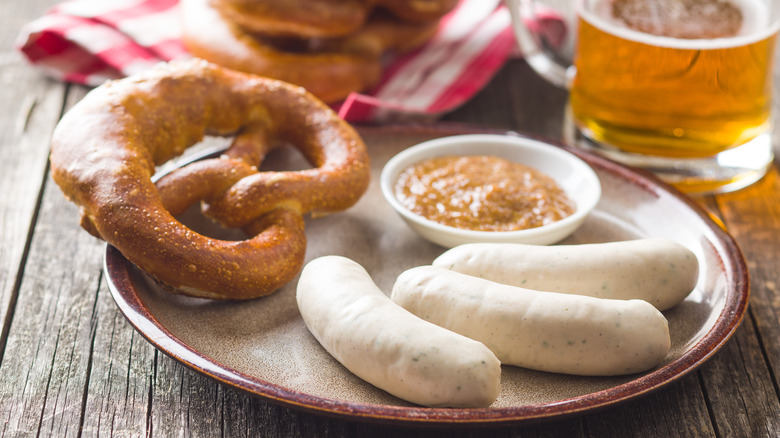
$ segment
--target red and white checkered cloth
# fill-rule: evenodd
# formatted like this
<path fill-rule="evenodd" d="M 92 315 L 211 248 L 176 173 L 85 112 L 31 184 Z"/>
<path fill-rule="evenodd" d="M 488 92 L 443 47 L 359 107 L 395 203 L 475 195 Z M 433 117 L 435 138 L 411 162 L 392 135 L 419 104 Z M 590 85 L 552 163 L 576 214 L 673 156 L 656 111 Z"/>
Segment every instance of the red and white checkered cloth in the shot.
<path fill-rule="evenodd" d="M 382 121 L 411 115 L 433 118 L 456 108 L 467 101 L 489 81 L 516 48 L 509 15 L 501 0 L 461 0 L 457 8 L 442 19 L 439 31 L 430 42 L 415 52 L 396 58 L 387 66 L 380 85 L 366 94 L 354 93 L 337 106 L 341 117 L 352 122 Z M 17 47 L 31 63 L 58 80 L 96 86 L 108 79 L 115 79 L 142 71 L 158 63 L 190 56 L 179 40 L 178 0 L 70 0 L 53 7 L 42 17 L 24 26 L 19 36 Z"/>

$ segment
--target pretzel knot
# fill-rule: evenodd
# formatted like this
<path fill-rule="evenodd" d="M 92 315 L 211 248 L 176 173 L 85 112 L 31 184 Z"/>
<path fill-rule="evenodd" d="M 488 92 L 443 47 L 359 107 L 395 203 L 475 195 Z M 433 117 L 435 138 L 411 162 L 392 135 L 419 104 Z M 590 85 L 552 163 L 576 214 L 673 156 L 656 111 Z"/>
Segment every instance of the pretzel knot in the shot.
<path fill-rule="evenodd" d="M 95 89 L 65 115 L 56 128 L 52 140 L 52 175 L 67 197 L 82 208 L 82 227 L 116 247 L 126 258 L 173 291 L 200 297 L 227 299 L 249 299 L 271 293 L 294 278 L 302 266 L 306 245 L 304 214 L 324 214 L 344 210 L 354 204 L 366 190 L 369 179 L 369 158 L 364 144 L 356 132 L 318 100 L 300 88 L 274 80 L 231 71 L 199 60 L 167 64 L 139 76 L 112 82 Z M 150 179 L 157 167 L 200 141 L 206 135 L 234 135 L 234 141 L 221 158 L 198 161 L 168 173 L 155 184 Z M 249 239 L 241 241 L 227 241 L 209 238 L 191 230 L 174 218 L 200 200 L 204 214 L 225 226 L 242 229 Z M 257 171 L 265 156 L 277 145 L 290 143 L 314 166 L 305 170 L 273 172 Z"/>

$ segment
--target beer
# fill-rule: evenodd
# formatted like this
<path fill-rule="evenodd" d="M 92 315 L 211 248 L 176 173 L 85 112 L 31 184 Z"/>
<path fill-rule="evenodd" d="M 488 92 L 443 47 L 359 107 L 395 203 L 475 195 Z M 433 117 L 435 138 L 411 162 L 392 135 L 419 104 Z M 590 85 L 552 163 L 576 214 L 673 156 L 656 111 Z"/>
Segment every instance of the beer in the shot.
<path fill-rule="evenodd" d="M 776 30 L 769 27 L 767 6 L 756 0 L 647 0 L 648 6 L 643 6 L 640 0 L 602 0 L 585 4 L 579 14 L 578 47 L 570 102 L 575 122 L 582 133 L 598 143 L 613 146 L 624 151 L 648 155 L 685 158 L 708 157 L 745 143 L 770 129 L 772 79 L 771 74 Z M 662 26 L 655 26 L 645 18 L 659 12 L 659 6 L 665 14 L 677 16 L 677 21 L 662 17 Z M 690 14 L 702 11 L 711 13 L 698 24 Z"/>

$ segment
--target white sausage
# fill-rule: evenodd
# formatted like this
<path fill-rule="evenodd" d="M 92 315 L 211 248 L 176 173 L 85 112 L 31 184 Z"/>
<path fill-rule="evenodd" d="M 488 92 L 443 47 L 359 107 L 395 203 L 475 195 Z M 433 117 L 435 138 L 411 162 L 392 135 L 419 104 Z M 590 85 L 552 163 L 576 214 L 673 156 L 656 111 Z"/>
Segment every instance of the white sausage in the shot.
<path fill-rule="evenodd" d="M 584 296 L 535 291 L 502 284 L 432 266 L 422 266 L 405 271 L 398 277 L 392 292 L 391 299 L 416 315 L 433 323 L 482 342 L 493 351 L 502 363 L 538 370 L 570 374 L 599 376 L 629 374 L 648 370 L 663 360 L 670 348 L 670 338 L 667 321 L 661 312 L 643 300 L 610 300 Z"/>
<path fill-rule="evenodd" d="M 500 391 L 500 363 L 493 353 L 482 344 L 420 319 L 392 302 L 375 284 L 363 267 L 350 259 L 338 256 L 326 256 L 311 261 L 304 268 L 298 283 L 296 297 L 299 309 L 305 323 L 313 335 L 332 356 L 358 377 L 398 397 L 420 405 L 442 407 L 487 407 L 494 402 Z"/>
<path fill-rule="evenodd" d="M 433 265 L 463 273 L 529 289 L 616 299 L 641 299 L 649 302 L 660 310 L 666 310 L 680 303 L 694 288 L 698 280 L 699 268 L 696 256 L 687 248 L 668 239 L 654 238 L 626 241 L 591 244 L 543 246 L 516 244 L 465 244 L 445 252 L 434 261 Z"/>

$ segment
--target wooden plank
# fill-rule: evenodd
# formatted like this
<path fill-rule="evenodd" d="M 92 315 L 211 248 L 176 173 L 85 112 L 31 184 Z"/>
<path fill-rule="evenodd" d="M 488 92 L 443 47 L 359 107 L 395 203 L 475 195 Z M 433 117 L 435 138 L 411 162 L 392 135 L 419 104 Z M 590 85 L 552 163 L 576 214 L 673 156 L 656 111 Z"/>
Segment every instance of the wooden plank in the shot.
<path fill-rule="evenodd" d="M 164 355 L 159 355 L 150 414 L 150 429 L 154 434 L 167 437 L 190 436 L 222 436 L 251 437 L 261 430 L 265 436 L 349 436 L 350 422 L 326 417 L 277 405 L 223 385 L 192 371 Z"/>
<path fill-rule="evenodd" d="M 719 436 L 727 437 L 746 438 L 780 435 L 780 406 L 775 388 L 772 383 L 772 377 L 767 369 L 752 318 L 748 317 L 740 328 L 733 339 L 718 355 L 715 359 L 702 368 L 701 373 L 708 401 Z"/>
<path fill-rule="evenodd" d="M 87 233 L 78 226 L 79 215 L 76 206 L 65 200 L 58 187 L 52 181 L 47 187 L 43 204 L 59 212 L 55 215 L 44 215 L 36 228 L 35 245 L 42 239 L 47 239 L 38 230 L 53 234 L 55 241 L 59 236 L 84 242 L 86 248 L 78 249 L 67 255 L 80 261 L 74 266 L 64 266 L 60 269 L 64 272 L 73 271 L 89 279 L 90 295 L 83 298 L 82 306 L 90 305 L 90 337 L 70 340 L 76 345 L 68 345 L 68 339 L 60 339 L 58 344 L 68 348 L 80 349 L 87 358 L 86 362 L 70 372 L 81 383 L 80 416 L 78 423 L 79 433 L 85 436 L 111 435 L 130 436 L 143 436 L 148 428 L 148 408 L 155 370 L 157 351 L 130 326 L 113 301 L 101 274 L 105 244 Z M 72 86 L 65 107 L 69 108 L 83 97 L 88 89 L 78 86 Z M 64 365 L 56 356 L 50 359 L 53 372 Z M 50 216 L 55 216 L 60 226 L 48 223 Z M 84 286 L 76 284 L 68 287 L 78 290 Z"/>
<path fill-rule="evenodd" d="M 0 417 L 7 434 L 37 434 L 59 436 L 77 436 L 82 419 L 82 408 L 94 326 L 94 313 L 101 262 L 101 243 L 77 227 L 77 208 L 67 202 L 54 184 L 48 180 L 27 262 L 29 268 L 25 270 L 9 333 L 0 376 L 0 405 L 4 409 Z"/>
<path fill-rule="evenodd" d="M 137 334 L 118 311 L 105 286 L 100 287 L 104 243 L 88 234 L 78 226 L 78 208 L 66 200 L 54 182 L 48 178 L 27 262 L 34 270 L 25 272 L 8 339 L 7 355 L 2 365 L 0 387 L 5 388 L 0 399 L 6 433 L 54 436 L 99 435 L 107 433 L 134 436 L 143 435 L 148 427 L 148 410 L 157 353 L 149 343 Z M 79 100 L 86 91 L 81 87 L 73 87 L 67 107 Z"/>
<path fill-rule="evenodd" d="M 706 437 L 715 436 L 715 432 L 711 423 L 702 391 L 696 373 L 691 373 L 680 380 L 656 392 L 586 419 L 587 436 L 602 437 L 667 437 L 671 438 Z"/>
<path fill-rule="evenodd" d="M 95 313 L 94 341 L 92 345 L 88 384 L 85 392 L 84 415 L 82 427 L 82 436 L 97 436 L 107 434 L 122 436 L 141 436 L 150 432 L 150 425 L 148 414 L 155 383 L 156 365 L 158 354 L 154 347 L 135 331 L 118 309 L 104 283 L 99 291 Z"/>
<path fill-rule="evenodd" d="M 724 354 L 729 360 L 717 362 L 703 372 L 715 419 L 722 436 L 780 436 L 780 396 L 777 379 L 780 372 L 780 302 L 778 298 L 778 280 L 780 276 L 780 265 L 777 260 L 780 243 L 780 204 L 778 197 L 780 185 L 776 166 L 770 174 L 757 184 L 742 191 L 718 197 L 718 203 L 728 230 L 737 241 L 745 257 L 751 277 L 751 291 L 749 313 L 733 342 L 726 346 Z"/>
<path fill-rule="evenodd" d="M 780 320 L 768 325 L 775 330 L 767 336 L 756 330 L 756 313 L 766 315 L 768 306 L 756 298 L 767 295 L 759 284 L 767 283 L 771 286 L 779 272 L 763 272 L 772 265 L 754 257 L 771 248 L 754 246 L 758 242 L 778 249 L 779 237 L 770 231 L 778 228 L 778 206 L 771 200 L 779 193 L 774 169 L 771 175 L 755 186 L 732 194 L 705 197 L 697 199 L 711 215 L 722 222 L 724 227 L 733 235 L 742 249 L 751 274 L 751 304 L 747 315 L 732 339 L 717 355 L 703 366 L 699 372 L 708 407 L 718 436 L 739 437 L 774 436 L 780 434 L 780 408 L 773 376 L 777 373 L 769 370 L 763 344 L 769 342 L 769 348 L 777 350 L 777 343 L 772 341 L 780 328 Z"/>
<path fill-rule="evenodd" d="M 0 314 L 3 320 L 2 363 L 0 370 L 0 402 L 3 434 L 8 436 L 29 435 L 77 435 L 80 420 L 84 373 L 77 371 L 86 367 L 87 359 L 75 339 L 89 340 L 91 310 L 96 283 L 88 269 L 69 269 L 83 261 L 74 256 L 94 243 L 59 233 L 69 227 L 60 225 L 62 194 L 56 193 L 59 200 L 47 203 L 38 213 L 39 196 L 46 181 L 46 173 L 50 134 L 60 115 L 64 86 L 33 72 L 12 45 L 20 26 L 42 13 L 51 1 L 2 2 L 0 12 L 4 22 L 0 35 L 2 96 L 0 108 L 0 149 L 4 158 L 0 166 L 0 282 Z M 26 247 L 32 233 L 36 214 L 45 226 L 36 228 L 38 240 L 33 239 L 28 255 Z M 51 367 L 55 357 L 60 366 Z"/>
<path fill-rule="evenodd" d="M 24 262 L 26 247 L 35 215 L 40 191 L 44 180 L 48 154 L 48 140 L 51 130 L 59 117 L 62 101 L 63 87 L 37 74 L 32 74 L 20 54 L 13 49 L 13 42 L 19 27 L 30 18 L 38 14 L 42 7 L 34 2 L 1 2 L 0 14 L 5 23 L 0 28 L 0 96 L 3 103 L 0 107 L 0 167 L 0 319 L 3 323 L 0 335 L 0 359 L 12 310 L 18 287 L 20 270 Z"/>

